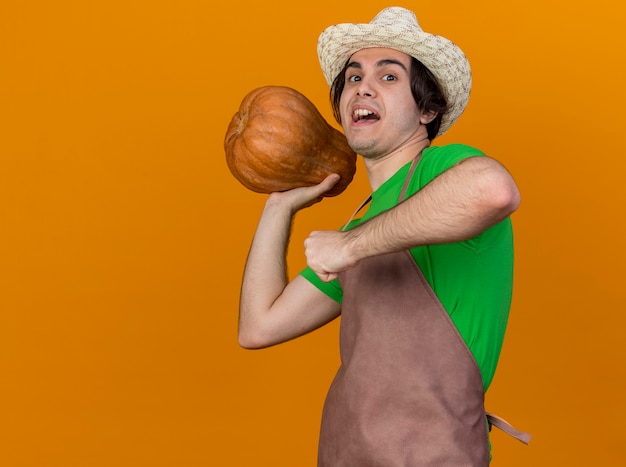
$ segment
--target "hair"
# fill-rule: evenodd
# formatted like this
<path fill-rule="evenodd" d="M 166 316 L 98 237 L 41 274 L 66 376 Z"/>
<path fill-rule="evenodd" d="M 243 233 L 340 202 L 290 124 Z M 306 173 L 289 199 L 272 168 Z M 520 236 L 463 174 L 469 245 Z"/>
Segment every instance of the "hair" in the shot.
<path fill-rule="evenodd" d="M 436 112 L 436 117 L 426 125 L 429 140 L 433 140 L 437 136 L 444 113 L 448 110 L 447 101 L 437 79 L 429 69 L 414 57 L 411 57 L 410 82 L 411 91 L 419 112 Z M 347 68 L 350 62 L 348 60 L 331 85 L 330 94 L 331 103 L 334 116 L 338 123 L 341 123 L 341 118 L 339 104 L 342 93 L 345 86 L 345 76 Z"/>

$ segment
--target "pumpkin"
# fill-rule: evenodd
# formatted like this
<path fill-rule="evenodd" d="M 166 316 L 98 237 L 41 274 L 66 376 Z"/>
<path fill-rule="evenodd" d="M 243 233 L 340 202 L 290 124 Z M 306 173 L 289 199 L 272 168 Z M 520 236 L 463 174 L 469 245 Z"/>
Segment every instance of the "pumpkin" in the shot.
<path fill-rule="evenodd" d="M 233 117 L 226 132 L 224 143 L 227 164 L 233 176 L 248 189 L 260 193 L 269 193 L 318 184 L 329 174 L 337 173 L 342 177 L 333 188 L 323 195 L 328 197 L 340 194 L 351 182 L 356 170 L 356 154 L 348 145 L 345 135 L 330 125 L 310 100 L 297 90 L 283 86 L 264 86 L 251 91 L 243 98 L 239 110 Z"/>

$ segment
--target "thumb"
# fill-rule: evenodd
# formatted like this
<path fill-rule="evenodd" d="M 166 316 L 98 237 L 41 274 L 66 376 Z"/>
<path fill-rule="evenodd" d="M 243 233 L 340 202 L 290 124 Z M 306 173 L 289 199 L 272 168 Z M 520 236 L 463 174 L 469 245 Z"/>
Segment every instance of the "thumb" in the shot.
<path fill-rule="evenodd" d="M 340 179 L 341 178 L 339 174 L 334 173 L 329 175 L 328 175 L 324 180 L 317 185 L 320 189 L 320 194 L 326 192 L 332 188 Z"/>
<path fill-rule="evenodd" d="M 333 280 L 337 277 L 337 274 L 333 273 L 317 273 L 318 277 L 324 282 L 329 282 Z"/>

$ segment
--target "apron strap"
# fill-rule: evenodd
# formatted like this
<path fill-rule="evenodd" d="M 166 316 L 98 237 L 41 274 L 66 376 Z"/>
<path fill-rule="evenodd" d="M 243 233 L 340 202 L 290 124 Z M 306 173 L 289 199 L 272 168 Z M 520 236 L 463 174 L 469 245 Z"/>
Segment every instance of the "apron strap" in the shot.
<path fill-rule="evenodd" d="M 503 419 L 492 414 L 487 412 L 486 415 L 489 426 L 489 430 L 490 432 L 493 425 L 500 429 L 514 438 L 527 445 L 528 445 L 531 437 L 531 434 L 516 430 L 513 426 Z"/>
<path fill-rule="evenodd" d="M 372 200 L 372 196 L 370 194 L 354 212 L 350 217 L 348 220 L 340 230 L 345 232 L 345 230 L 355 217 L 358 213 L 360 211 Z"/>
<path fill-rule="evenodd" d="M 402 187 L 399 197 L 400 202 L 405 200 L 406 196 L 406 192 L 409 184 L 412 178 L 414 172 L 421 157 L 422 152 L 421 150 L 413 160 L 409 169 L 409 171 Z"/>

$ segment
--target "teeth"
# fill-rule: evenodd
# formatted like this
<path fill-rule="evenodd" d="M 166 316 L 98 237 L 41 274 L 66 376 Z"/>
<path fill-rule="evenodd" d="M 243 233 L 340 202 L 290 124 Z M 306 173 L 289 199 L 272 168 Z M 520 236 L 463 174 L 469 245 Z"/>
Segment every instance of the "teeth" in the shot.
<path fill-rule="evenodd" d="M 373 112 L 369 110 L 365 109 L 355 109 L 354 111 L 354 115 L 357 117 L 365 117 L 373 114 Z"/>

